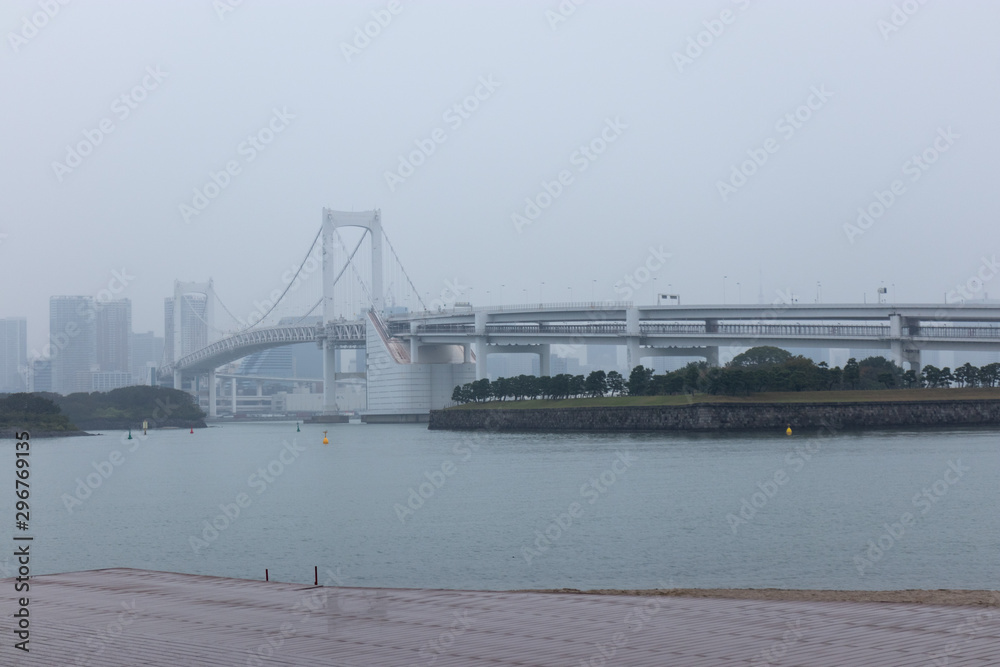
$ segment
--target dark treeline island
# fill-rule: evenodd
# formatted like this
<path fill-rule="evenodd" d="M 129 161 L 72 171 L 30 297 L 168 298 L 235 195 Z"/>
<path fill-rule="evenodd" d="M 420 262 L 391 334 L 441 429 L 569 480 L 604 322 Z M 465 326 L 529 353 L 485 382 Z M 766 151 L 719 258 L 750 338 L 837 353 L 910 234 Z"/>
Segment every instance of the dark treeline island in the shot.
<path fill-rule="evenodd" d="M 968 363 L 955 369 L 925 366 L 919 375 L 911 370 L 905 371 L 893 362 L 881 356 L 869 357 L 859 361 L 851 357 L 843 367 L 830 367 L 824 362 L 817 364 L 804 356 L 795 356 L 779 347 L 759 346 L 741 353 L 723 367 L 711 367 L 705 362 L 693 362 L 678 370 L 659 375 L 641 365 L 634 367 L 627 379 L 618 372 L 593 371 L 588 376 L 563 374 L 541 377 L 525 375 L 509 378 L 483 379 L 455 387 L 451 399 L 459 404 L 493 401 L 545 399 L 594 398 L 609 396 L 648 396 L 690 394 L 745 396 L 759 392 L 785 392 L 973 387 L 995 387 L 1000 385 L 1000 363 L 992 363 L 978 368 Z"/>
<path fill-rule="evenodd" d="M 195 404 L 193 396 L 172 388 L 145 386 L 130 386 L 106 392 L 76 393 L 65 396 L 48 392 L 0 395 L 0 437 L 8 437 L 16 430 L 27 430 L 41 434 L 59 435 L 77 433 L 83 430 L 141 428 L 143 421 L 148 422 L 150 428 L 175 427 L 180 428 L 205 427 L 204 412 Z"/>

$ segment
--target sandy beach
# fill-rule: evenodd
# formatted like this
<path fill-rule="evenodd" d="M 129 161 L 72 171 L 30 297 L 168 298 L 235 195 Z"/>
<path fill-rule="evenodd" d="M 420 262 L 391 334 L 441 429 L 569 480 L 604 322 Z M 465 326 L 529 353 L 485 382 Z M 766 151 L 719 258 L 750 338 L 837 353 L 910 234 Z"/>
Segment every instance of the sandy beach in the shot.
<path fill-rule="evenodd" d="M 598 595 L 621 595 L 732 599 L 817 602 L 828 601 L 903 603 L 960 606 L 976 606 L 993 607 L 1000 606 L 1000 592 L 987 590 L 955 590 L 951 589 L 876 591 L 759 589 L 603 589 L 589 590 L 567 589 L 548 589 L 518 592 L 559 593 Z"/>

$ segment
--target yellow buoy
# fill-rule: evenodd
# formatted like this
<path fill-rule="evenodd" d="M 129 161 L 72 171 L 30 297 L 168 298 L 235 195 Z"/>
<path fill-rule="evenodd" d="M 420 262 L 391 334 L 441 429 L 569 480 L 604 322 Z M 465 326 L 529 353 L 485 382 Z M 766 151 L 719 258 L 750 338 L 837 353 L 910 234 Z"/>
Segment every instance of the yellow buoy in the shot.
<path fill-rule="evenodd" d="M 328 445 L 329 443 L 329 441 L 327 435 L 327 431 L 324 431 L 324 436 L 323 441 L 322 441 L 324 445 Z"/>
<path fill-rule="evenodd" d="M 786 429 L 786 435 L 791 436 L 792 434 L 792 430 L 789 423 L 789 425 Z"/>

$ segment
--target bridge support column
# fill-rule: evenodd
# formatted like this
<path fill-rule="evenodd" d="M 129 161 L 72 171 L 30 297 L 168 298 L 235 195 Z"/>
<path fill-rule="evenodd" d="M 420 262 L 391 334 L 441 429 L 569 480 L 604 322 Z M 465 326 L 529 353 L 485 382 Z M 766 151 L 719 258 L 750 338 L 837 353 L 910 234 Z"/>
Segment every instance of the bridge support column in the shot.
<path fill-rule="evenodd" d="M 705 353 L 706 361 L 710 367 L 719 367 L 719 348 L 716 346 L 710 346 L 705 348 Z"/>
<path fill-rule="evenodd" d="M 231 378 L 231 404 L 232 414 L 236 415 L 237 409 L 237 383 L 236 378 Z"/>
<path fill-rule="evenodd" d="M 415 321 L 410 321 L 410 360 L 411 364 L 419 363 L 419 343 L 417 333 L 418 323 Z"/>
<path fill-rule="evenodd" d="M 330 339 L 325 339 L 323 343 L 323 391 L 324 395 L 323 406 L 323 412 L 327 414 L 337 413 L 338 409 L 336 402 L 336 389 L 335 385 L 336 381 L 336 348 L 331 344 Z"/>
<path fill-rule="evenodd" d="M 476 348 L 476 380 L 483 379 L 488 377 L 487 362 L 487 340 L 486 331 L 488 316 L 485 311 L 480 310 L 475 312 L 474 319 L 474 329 L 476 336 L 475 340 Z"/>
<path fill-rule="evenodd" d="M 211 418 L 217 418 L 217 405 L 216 372 L 214 368 L 208 372 L 208 397 L 209 405 L 208 416 Z"/>
<path fill-rule="evenodd" d="M 539 362 L 540 376 L 551 376 L 551 346 L 548 344 L 541 344 L 539 351 Z"/>
<path fill-rule="evenodd" d="M 471 363 L 472 359 L 472 350 L 470 344 L 462 344 L 463 352 L 463 363 Z"/>
<path fill-rule="evenodd" d="M 173 374 L 173 388 L 178 390 L 182 390 L 183 384 L 182 372 L 176 369 Z"/>
<path fill-rule="evenodd" d="M 487 342 L 485 336 L 478 336 L 476 339 L 476 379 L 478 380 L 483 379 L 488 377 L 487 364 Z"/>
<path fill-rule="evenodd" d="M 641 348 L 639 313 L 639 309 L 634 307 L 626 310 L 626 364 L 629 372 L 635 367 L 640 364 L 640 346 Z"/>

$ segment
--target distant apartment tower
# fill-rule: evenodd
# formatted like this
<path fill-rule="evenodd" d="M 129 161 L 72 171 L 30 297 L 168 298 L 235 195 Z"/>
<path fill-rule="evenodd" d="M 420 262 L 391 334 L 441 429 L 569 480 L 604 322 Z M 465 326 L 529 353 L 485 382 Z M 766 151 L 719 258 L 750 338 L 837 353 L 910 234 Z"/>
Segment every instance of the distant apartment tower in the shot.
<path fill-rule="evenodd" d="M 52 390 L 59 393 L 66 394 L 81 391 L 90 391 L 91 383 L 90 374 L 97 369 L 96 338 L 96 312 L 91 297 L 83 296 L 52 296 L 50 300 L 50 332 L 49 341 L 52 366 Z"/>
<path fill-rule="evenodd" d="M 155 336 L 151 331 L 144 333 L 133 333 L 132 338 L 132 358 L 131 363 L 133 380 L 134 384 L 150 384 L 150 373 L 149 368 L 156 368 L 163 362 L 164 338 Z"/>
<path fill-rule="evenodd" d="M 126 299 L 99 302 L 95 305 L 96 315 L 96 358 L 99 371 L 107 373 L 131 374 L 131 342 L 132 314 L 131 301 Z M 125 382 L 124 386 L 131 383 L 130 379 Z"/>
<path fill-rule="evenodd" d="M 12 393 L 26 391 L 27 367 L 26 318 L 20 317 L 13 318 L 0 318 L 0 393 Z"/>

